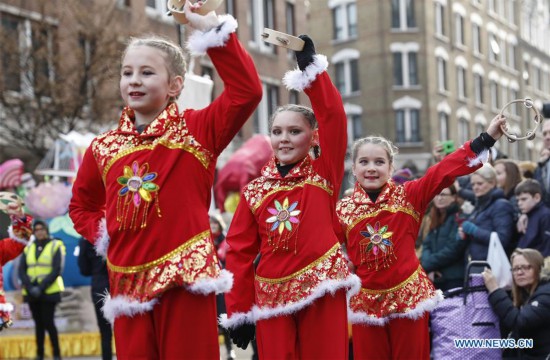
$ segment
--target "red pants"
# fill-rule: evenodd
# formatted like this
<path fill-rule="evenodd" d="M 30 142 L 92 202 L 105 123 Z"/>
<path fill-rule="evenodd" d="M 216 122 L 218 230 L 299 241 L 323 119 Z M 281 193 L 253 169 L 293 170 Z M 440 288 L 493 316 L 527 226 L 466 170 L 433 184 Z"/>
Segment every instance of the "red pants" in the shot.
<path fill-rule="evenodd" d="M 150 359 L 205 359 L 220 360 L 219 350 L 215 295 L 211 294 L 206 296 L 193 294 L 182 288 L 169 290 L 161 296 L 158 303 L 154 306 L 152 311 L 130 317 L 122 316 L 116 318 L 114 324 L 114 331 L 117 359 L 121 360 Z"/>
<path fill-rule="evenodd" d="M 352 326 L 352 337 L 354 360 L 403 359 L 426 360 L 430 359 L 429 332 L 428 334 L 429 314 L 426 313 L 422 318 L 415 320 L 404 318 L 396 318 L 392 319 L 384 326 L 379 326 L 360 324 L 356 324 Z"/>
<path fill-rule="evenodd" d="M 346 296 L 344 290 L 338 290 L 334 296 L 327 294 L 303 309 L 293 314 L 275 317 L 258 321 L 256 331 L 259 359 L 325 359 L 344 360 L 348 358 L 348 350 L 349 342 L 347 324 Z"/>

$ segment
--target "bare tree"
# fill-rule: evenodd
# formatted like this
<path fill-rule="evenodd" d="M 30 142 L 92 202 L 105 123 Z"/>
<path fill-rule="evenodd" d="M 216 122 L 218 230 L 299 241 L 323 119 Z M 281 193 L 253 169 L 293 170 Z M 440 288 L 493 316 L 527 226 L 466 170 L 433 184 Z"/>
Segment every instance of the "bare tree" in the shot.
<path fill-rule="evenodd" d="M 53 5 L 51 1 L 38 1 L 35 9 L 26 13 L 16 14 L 5 12 L 0 13 L 0 110 L 0 133 L 5 145 L 3 161 L 16 149 L 24 149 L 38 160 L 44 156 L 52 141 L 58 138 L 59 134 L 75 130 L 96 131 L 107 122 L 112 122 L 121 106 L 116 84 L 121 47 L 117 29 L 124 25 L 117 22 L 115 1 L 90 1 L 66 0 Z"/>

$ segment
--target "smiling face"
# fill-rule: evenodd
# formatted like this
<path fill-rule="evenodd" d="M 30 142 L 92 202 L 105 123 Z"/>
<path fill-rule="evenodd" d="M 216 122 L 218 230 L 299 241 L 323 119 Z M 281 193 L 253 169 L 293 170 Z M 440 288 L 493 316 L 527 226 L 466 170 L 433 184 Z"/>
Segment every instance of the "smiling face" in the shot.
<path fill-rule="evenodd" d="M 317 130 L 313 130 L 310 124 L 302 114 L 292 111 L 282 111 L 276 115 L 273 121 L 270 137 L 272 147 L 275 155 L 281 165 L 287 165 L 297 163 L 306 157 L 310 149 L 317 142 Z"/>
<path fill-rule="evenodd" d="M 174 97 L 178 95 L 184 80 L 179 75 L 171 78 L 168 71 L 165 55 L 161 50 L 145 45 L 135 45 L 128 48 L 123 60 L 122 65 L 120 83 L 120 89 L 122 97 L 127 105 L 134 111 L 136 118 L 136 125 L 150 123 L 165 108 L 169 101 L 170 97 Z"/>
<path fill-rule="evenodd" d="M 385 185 L 391 176 L 393 168 L 386 150 L 383 146 L 377 144 L 365 143 L 358 148 L 356 158 L 352 166 L 353 173 L 356 178 L 358 183 L 362 186 L 365 191 L 378 191 Z"/>
<path fill-rule="evenodd" d="M 475 173 L 471 175 L 471 183 L 472 189 L 476 197 L 480 197 L 488 193 L 489 193 L 489 191 L 495 187 L 495 183 L 489 181 L 479 175 Z"/>

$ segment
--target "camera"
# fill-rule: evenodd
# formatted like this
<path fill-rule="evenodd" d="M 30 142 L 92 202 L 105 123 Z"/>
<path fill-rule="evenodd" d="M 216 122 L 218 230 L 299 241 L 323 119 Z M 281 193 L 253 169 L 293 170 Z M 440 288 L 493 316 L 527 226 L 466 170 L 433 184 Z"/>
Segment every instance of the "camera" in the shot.
<path fill-rule="evenodd" d="M 542 107 L 542 111 L 541 112 L 544 118 L 550 118 L 550 103 L 544 103 Z"/>
<path fill-rule="evenodd" d="M 455 145 L 453 140 L 447 140 L 441 142 L 443 154 L 447 155 L 455 151 Z"/>

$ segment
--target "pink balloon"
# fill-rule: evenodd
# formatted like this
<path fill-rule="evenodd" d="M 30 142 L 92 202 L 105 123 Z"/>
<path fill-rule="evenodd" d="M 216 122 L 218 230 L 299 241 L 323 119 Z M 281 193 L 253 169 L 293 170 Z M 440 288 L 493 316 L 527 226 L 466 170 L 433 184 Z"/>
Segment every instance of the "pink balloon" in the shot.
<path fill-rule="evenodd" d="M 31 214 L 42 219 L 50 219 L 65 214 L 68 210 L 68 206 L 72 195 L 71 186 L 56 182 L 48 182 L 46 183 L 41 183 L 36 187 L 28 191 L 25 199 L 26 205 Z"/>

